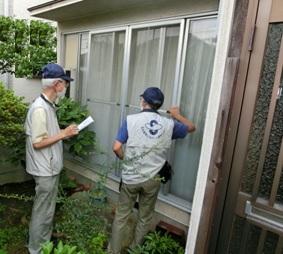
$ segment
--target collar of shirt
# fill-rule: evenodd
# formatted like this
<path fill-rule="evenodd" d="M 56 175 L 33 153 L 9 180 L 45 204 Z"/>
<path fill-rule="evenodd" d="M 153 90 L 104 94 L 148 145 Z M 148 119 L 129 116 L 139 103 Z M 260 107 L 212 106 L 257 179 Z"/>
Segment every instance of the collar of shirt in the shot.
<path fill-rule="evenodd" d="M 47 96 L 43 93 L 41 93 L 40 97 L 51 106 L 55 109 L 57 106 L 54 102 L 50 101 Z"/>
<path fill-rule="evenodd" d="M 140 112 L 142 113 L 143 112 L 150 112 L 159 114 L 159 112 L 157 110 L 153 109 L 144 109 Z"/>

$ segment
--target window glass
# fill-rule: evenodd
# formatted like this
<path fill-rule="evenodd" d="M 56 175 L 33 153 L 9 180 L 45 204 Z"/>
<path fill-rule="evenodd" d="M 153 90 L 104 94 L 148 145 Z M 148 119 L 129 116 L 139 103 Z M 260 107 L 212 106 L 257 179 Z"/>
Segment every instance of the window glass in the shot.
<path fill-rule="evenodd" d="M 99 152 L 103 152 L 104 154 L 97 153 L 93 158 L 93 162 L 97 164 L 107 165 L 114 162 L 115 157 L 112 151 L 112 145 L 120 124 L 120 107 L 121 85 L 122 79 L 123 61 L 125 41 L 125 31 L 120 32 L 113 32 L 101 34 L 93 34 L 91 38 L 90 55 L 88 81 L 86 92 L 86 98 L 88 107 L 95 120 L 94 129 L 97 139 Z"/>
<path fill-rule="evenodd" d="M 68 35 L 65 35 L 65 42 L 64 63 L 64 68 L 71 76 L 74 80 L 72 83 L 72 86 L 71 86 L 67 89 L 66 96 L 69 96 L 74 99 L 78 99 L 78 95 L 77 90 L 78 92 L 79 86 L 77 76 L 79 45 L 79 34 L 72 34 Z"/>
<path fill-rule="evenodd" d="M 194 133 L 190 134 L 183 140 L 178 140 L 175 145 L 173 167 L 175 172 L 171 182 L 170 191 L 172 194 L 192 202 L 196 179 L 202 142 L 203 133 L 206 117 L 207 105 L 213 67 L 215 51 L 217 31 L 217 23 L 216 18 L 207 18 L 209 19 L 193 20 L 190 22 L 189 37 L 187 45 L 186 55 L 180 105 L 181 111 L 183 114 L 195 123 L 197 129 Z"/>
<path fill-rule="evenodd" d="M 129 48 L 125 49 L 125 31 L 91 34 L 90 56 L 88 70 L 87 85 L 84 91 L 84 98 L 95 120 L 94 128 L 101 151 L 105 152 L 104 156 L 94 155 L 92 163 L 105 164 L 114 162 L 115 158 L 111 148 L 120 124 L 121 113 L 125 111 L 122 108 L 126 107 L 126 114 L 136 113 L 140 111 L 139 102 L 139 96 L 147 86 L 156 86 L 161 88 L 165 95 L 165 101 L 162 109 L 166 110 L 171 106 L 173 101 L 180 101 L 181 112 L 196 124 L 197 128 L 196 132 L 190 134 L 183 140 L 176 141 L 172 149 L 170 158 L 174 169 L 174 175 L 168 186 L 169 192 L 175 196 L 188 201 L 192 201 L 199 161 L 209 92 L 213 66 L 217 31 L 217 23 L 216 18 L 207 18 L 205 19 L 191 20 L 186 24 L 190 27 L 184 30 L 189 32 L 185 45 L 179 48 L 181 32 L 179 24 L 133 29 Z M 177 61 L 177 56 L 180 51 L 186 52 L 183 77 L 179 77 L 180 73 L 176 73 L 182 63 Z M 124 71 L 124 50 L 129 50 L 129 72 Z M 121 105 L 122 91 L 123 86 L 127 92 L 126 105 Z M 181 89 L 181 98 L 173 98 L 174 92 Z M 122 73 L 126 75 L 123 80 L 128 80 L 128 84 L 122 84 Z M 176 79 L 183 83 L 177 84 Z M 85 65 L 81 64 L 82 71 Z"/>
<path fill-rule="evenodd" d="M 174 86 L 178 46 L 180 25 L 177 25 L 133 30 L 131 45 L 130 60 L 129 82 L 128 95 L 128 101 L 130 105 L 130 109 L 129 112 L 139 112 L 139 97 L 146 87 L 155 86 L 161 88 L 165 95 L 165 101 L 162 108 L 164 109 L 169 107 L 171 103 Z"/>

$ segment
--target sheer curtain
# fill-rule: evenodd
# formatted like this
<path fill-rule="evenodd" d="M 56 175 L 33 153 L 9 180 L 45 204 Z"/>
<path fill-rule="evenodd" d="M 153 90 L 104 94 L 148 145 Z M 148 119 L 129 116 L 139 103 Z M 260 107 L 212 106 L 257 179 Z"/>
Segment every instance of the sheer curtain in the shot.
<path fill-rule="evenodd" d="M 93 34 L 91 38 L 89 69 L 86 89 L 84 89 L 84 97 L 95 120 L 94 127 L 101 150 L 105 152 L 108 156 L 103 156 L 96 154 L 92 157 L 92 164 L 106 164 L 113 163 L 115 159 L 111 148 L 120 124 L 121 107 L 126 106 L 126 114 L 139 113 L 139 96 L 147 86 L 156 86 L 161 88 L 165 95 L 165 101 L 163 109 L 169 108 L 172 103 L 176 73 L 177 57 L 180 33 L 180 23 L 168 26 L 148 27 L 140 29 L 133 29 L 132 33 L 130 53 L 130 60 L 127 89 L 127 105 L 120 105 L 125 39 L 125 31 L 97 34 Z M 172 160 L 174 175 L 169 187 L 169 192 L 175 196 L 191 202 L 193 196 L 202 141 L 203 131 L 206 115 L 207 103 L 213 66 L 217 29 L 216 17 L 190 21 L 189 35 L 187 45 L 186 56 L 180 102 L 181 112 L 196 124 L 197 128 L 196 132 L 187 136 L 184 140 L 176 141 L 172 150 Z"/>
<path fill-rule="evenodd" d="M 128 104 L 138 106 L 139 104 L 139 96 L 147 86 L 158 86 L 156 72 L 157 68 L 158 52 L 160 36 L 160 28 L 145 28 L 147 29 L 134 30 L 132 36 L 130 56 L 129 84 L 128 91 Z M 133 110 L 135 108 L 130 108 Z"/>
<path fill-rule="evenodd" d="M 125 32 L 113 32 L 109 33 L 92 35 L 91 39 L 89 71 L 88 79 L 88 83 L 85 96 L 87 101 L 88 108 L 95 120 L 94 129 L 98 143 L 98 151 L 105 153 L 103 154 L 96 153 L 92 159 L 93 163 L 101 165 L 101 164 L 109 166 L 115 159 L 112 150 L 112 144 L 120 124 L 120 106 L 121 86 L 124 50 L 125 38 Z"/>
<path fill-rule="evenodd" d="M 78 99 L 81 103 L 83 90 L 86 86 L 87 80 L 87 57 L 89 48 L 88 41 L 88 37 L 89 35 L 87 31 L 86 33 L 82 33 L 80 37 L 80 48 L 79 67 L 79 88 L 78 93 L 79 91 L 78 97 Z"/>
<path fill-rule="evenodd" d="M 129 113 L 134 113 L 139 111 L 138 104 L 139 106 L 139 97 L 145 88 L 152 86 L 156 86 L 161 88 L 165 95 L 165 102 L 163 108 L 167 108 L 171 103 L 175 74 L 179 34 L 179 25 L 174 25 L 176 26 L 164 27 L 147 28 L 145 29 L 133 30 L 130 56 L 129 84 L 128 89 L 128 103 L 135 107 L 130 107 Z"/>
<path fill-rule="evenodd" d="M 170 187 L 170 192 L 175 195 L 189 201 L 192 201 L 193 197 L 202 141 L 204 125 L 206 116 L 207 104 L 210 87 L 214 58 L 217 30 L 217 21 L 213 18 L 197 20 L 191 22 L 187 47 L 187 51 L 182 88 L 180 108 L 182 113 L 196 124 L 197 129 L 194 133 L 190 134 L 183 140 L 176 141 L 175 146 L 173 167 L 175 171 Z"/>

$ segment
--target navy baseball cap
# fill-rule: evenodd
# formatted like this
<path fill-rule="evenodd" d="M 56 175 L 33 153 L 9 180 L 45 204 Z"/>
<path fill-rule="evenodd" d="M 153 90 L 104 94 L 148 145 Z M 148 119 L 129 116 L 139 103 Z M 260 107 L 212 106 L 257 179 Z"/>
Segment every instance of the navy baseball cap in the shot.
<path fill-rule="evenodd" d="M 68 82 L 75 80 L 73 79 L 66 74 L 64 70 L 59 64 L 54 63 L 50 63 L 46 65 L 42 68 L 42 77 L 43 79 L 47 79 L 60 78 Z"/>
<path fill-rule="evenodd" d="M 164 96 L 161 90 L 157 87 L 149 87 L 140 95 L 148 104 L 156 106 L 161 107 L 164 101 Z"/>

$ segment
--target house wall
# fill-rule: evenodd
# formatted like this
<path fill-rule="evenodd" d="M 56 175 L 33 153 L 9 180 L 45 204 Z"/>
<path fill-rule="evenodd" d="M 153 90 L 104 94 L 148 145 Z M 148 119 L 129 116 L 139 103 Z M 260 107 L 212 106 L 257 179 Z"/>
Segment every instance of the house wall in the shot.
<path fill-rule="evenodd" d="M 3 15 L 4 13 L 4 0 L 0 0 L 0 15 Z"/>
<path fill-rule="evenodd" d="M 40 94 L 41 90 L 41 80 L 39 79 L 32 79 L 18 78 L 14 78 L 10 83 L 10 88 L 12 88 L 17 96 L 22 96 L 24 97 L 24 101 L 29 103 L 31 102 Z"/>
<path fill-rule="evenodd" d="M 218 7 L 218 0 L 206 0 L 202 1 L 188 0 L 178 0 L 167 2 L 161 6 L 147 5 L 142 7 L 129 9 L 113 13 L 103 14 L 95 16 L 90 16 L 86 18 L 74 17 L 74 20 L 66 22 L 59 23 L 60 31 L 64 33 L 85 30 L 107 27 L 114 26 L 125 25 L 131 23 L 154 20 L 162 19 L 171 17 L 175 17 L 185 15 L 190 15 L 209 12 L 217 11 Z"/>

